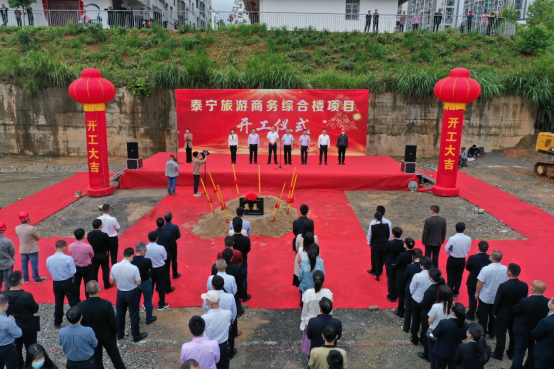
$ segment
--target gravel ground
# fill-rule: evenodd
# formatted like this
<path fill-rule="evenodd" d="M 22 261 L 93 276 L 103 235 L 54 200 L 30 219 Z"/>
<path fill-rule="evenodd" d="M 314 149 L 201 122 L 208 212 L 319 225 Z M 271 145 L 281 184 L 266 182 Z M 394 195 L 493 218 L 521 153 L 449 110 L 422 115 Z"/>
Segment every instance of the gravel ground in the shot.
<path fill-rule="evenodd" d="M 385 217 L 392 221 L 393 226 L 400 226 L 403 230 L 403 237 L 410 237 L 416 239 L 421 239 L 425 218 L 429 216 L 429 209 L 432 204 L 440 205 L 440 215 L 447 219 L 447 237 L 455 235 L 455 223 L 460 222 L 466 222 L 466 235 L 476 240 L 499 240 L 526 239 L 524 237 L 488 213 L 478 214 L 474 212 L 475 206 L 461 197 L 436 197 L 430 193 L 414 192 L 356 191 L 358 192 L 345 192 L 365 232 L 367 233 L 369 224 L 375 212 L 376 206 L 383 205 L 386 209 Z"/>
<path fill-rule="evenodd" d="M 116 217 L 123 231 L 127 230 L 137 221 L 141 218 L 167 195 L 167 191 L 163 189 L 130 189 L 124 190 L 118 189 L 109 197 L 92 198 L 85 196 L 63 209 L 35 225 L 42 237 L 73 237 L 73 230 L 80 227 L 84 228 L 87 231 L 92 230 L 91 222 L 102 214 L 98 207 L 105 203 L 109 203 L 113 208 L 111 215 Z M 152 224 L 152 228 L 156 229 L 155 220 Z"/>
<path fill-rule="evenodd" d="M 404 333 L 400 328 L 402 320 L 393 314 L 393 310 L 372 311 L 355 309 L 338 309 L 332 314 L 343 322 L 343 335 L 338 344 L 347 351 L 349 368 L 429 368 L 429 364 L 417 356 L 417 352 L 422 351 L 422 347 L 410 345 L 409 334 Z M 236 346 L 239 351 L 237 355 L 231 362 L 231 368 L 307 368 L 307 357 L 300 349 L 302 334 L 299 328 L 301 311 L 296 309 L 278 310 L 247 309 L 245 314 L 239 320 L 239 329 L 243 330 L 242 336 L 237 338 Z M 118 343 L 127 368 L 178 368 L 180 364 L 179 359 L 181 345 L 191 339 L 187 326 L 191 315 L 202 314 L 201 308 L 185 308 L 183 309 L 169 309 L 163 312 L 154 312 L 158 317 L 158 321 L 148 326 L 144 325 L 144 313 L 141 313 L 141 331 L 147 331 L 149 335 L 146 339 L 138 343 L 133 343 L 130 339 L 130 325 L 127 319 L 126 338 Z M 53 328 L 53 305 L 41 305 L 40 313 L 43 329 L 39 334 L 39 343 L 43 344 L 58 367 L 65 367 L 65 357 L 58 346 L 57 333 Z M 509 368 L 510 362 L 506 359 L 502 362 L 491 359 L 486 368 Z M 110 359 L 104 353 L 104 368 L 113 368 Z"/>

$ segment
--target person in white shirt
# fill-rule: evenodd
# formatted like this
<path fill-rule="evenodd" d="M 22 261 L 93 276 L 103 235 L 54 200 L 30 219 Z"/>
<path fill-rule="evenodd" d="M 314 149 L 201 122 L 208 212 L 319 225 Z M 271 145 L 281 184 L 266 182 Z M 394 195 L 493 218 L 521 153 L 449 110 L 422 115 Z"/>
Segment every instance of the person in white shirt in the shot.
<path fill-rule="evenodd" d="M 278 164 L 277 157 L 277 144 L 276 144 L 279 139 L 279 135 L 276 131 L 275 133 L 275 128 L 273 125 L 270 132 L 268 132 L 267 136 L 269 148 L 268 164 L 272 163 L 271 162 L 271 156 L 273 151 L 274 160 L 274 164 Z"/>
<path fill-rule="evenodd" d="M 235 133 L 235 129 L 231 129 L 231 132 L 228 139 L 228 144 L 230 149 L 231 155 L 232 164 L 236 164 L 236 156 L 238 145 L 238 137 Z"/>
<path fill-rule="evenodd" d="M 322 133 L 319 137 L 318 142 L 318 148 L 320 149 L 319 158 L 319 165 L 323 164 L 322 163 L 322 157 L 324 153 L 325 159 L 325 165 L 327 165 L 327 162 L 328 148 L 330 144 L 330 138 L 328 134 L 327 136 L 327 130 L 323 128 Z"/>
<path fill-rule="evenodd" d="M 412 306 L 412 317 L 411 336 L 411 340 L 414 345 L 417 345 L 418 341 L 426 340 L 424 333 L 419 334 L 421 323 L 421 318 L 422 308 L 420 305 L 423 299 L 425 291 L 433 284 L 429 277 L 429 270 L 432 266 L 432 260 L 428 257 L 422 257 L 420 260 L 422 271 L 414 275 L 410 284 L 409 289 L 412 299 L 411 308 Z"/>
<path fill-rule="evenodd" d="M 254 163 L 257 164 L 257 155 L 259 144 L 260 146 L 259 136 L 256 132 L 256 129 L 252 128 L 251 133 L 248 138 L 249 154 L 249 163 L 252 164 L 253 154 L 254 156 Z"/>
<path fill-rule="evenodd" d="M 211 290 L 206 293 L 201 295 L 201 297 L 206 303 L 207 308 L 209 308 L 208 312 L 200 317 L 204 319 L 206 326 L 205 335 L 206 339 L 217 341 L 220 349 L 220 361 L 216 364 L 218 369 L 228 369 L 229 365 L 230 355 L 228 345 L 229 331 L 232 320 L 232 311 L 222 309 L 219 304 L 220 298 L 218 291 L 214 290 Z"/>
<path fill-rule="evenodd" d="M 291 129 L 287 128 L 286 133 L 283 137 L 284 153 L 284 161 L 285 165 L 287 164 L 292 165 L 291 157 L 292 151 L 294 144 L 294 140 L 293 135 L 290 134 L 290 130 Z"/>
<path fill-rule="evenodd" d="M 101 231 L 107 234 L 109 238 L 109 248 L 111 259 L 112 266 L 117 263 L 118 249 L 119 246 L 118 241 L 118 233 L 121 228 L 116 218 L 110 215 L 113 209 L 109 204 L 104 204 L 102 207 L 103 215 L 97 218 L 102 220 L 102 227 Z"/>
<path fill-rule="evenodd" d="M 501 264 L 500 262 L 503 256 L 502 252 L 498 250 L 494 250 L 490 256 L 491 264 L 482 268 L 477 278 L 477 281 L 475 297 L 478 301 L 478 311 L 477 309 L 478 322 L 488 334 L 494 336 L 495 330 L 495 318 L 492 313 L 497 290 L 500 284 L 508 280 L 507 271 L 507 267 Z"/>
<path fill-rule="evenodd" d="M 447 277 L 448 285 L 453 290 L 454 298 L 456 301 L 459 296 L 459 291 L 462 284 L 462 279 L 465 268 L 467 254 L 469 253 L 471 246 L 471 238 L 463 233 L 466 227 L 464 222 L 458 222 L 455 227 L 456 229 L 456 234 L 447 241 L 445 245 L 445 252 L 449 255 L 446 268 L 447 270 Z"/>
<path fill-rule="evenodd" d="M 377 223 L 377 222 L 374 218 L 370 223 L 368 229 L 367 239 L 367 243 L 370 248 L 371 252 L 371 270 L 368 270 L 368 274 L 375 275 L 375 261 L 374 252 L 372 248 L 371 247 L 372 225 L 378 224 Z M 380 212 L 383 217 L 382 218 L 381 223 L 386 224 L 388 224 L 389 228 L 389 235 L 392 236 L 392 228 L 390 220 L 386 219 L 384 216 L 385 212 L 385 207 L 381 205 L 380 205 L 376 207 L 376 212 Z"/>
<path fill-rule="evenodd" d="M 303 135 L 300 136 L 299 140 L 301 148 L 301 164 L 303 164 L 307 165 L 308 154 L 309 144 L 311 140 L 309 135 L 307 129 L 303 129 Z"/>

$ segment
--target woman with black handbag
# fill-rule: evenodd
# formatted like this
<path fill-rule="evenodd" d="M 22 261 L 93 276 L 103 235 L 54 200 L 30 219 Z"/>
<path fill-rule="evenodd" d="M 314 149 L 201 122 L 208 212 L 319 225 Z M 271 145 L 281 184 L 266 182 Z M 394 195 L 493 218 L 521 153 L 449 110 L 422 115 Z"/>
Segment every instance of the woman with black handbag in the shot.
<path fill-rule="evenodd" d="M 14 316 L 16 324 L 23 332 L 21 337 L 15 340 L 16 348 L 19 355 L 19 362 L 23 368 L 23 363 L 22 349 L 24 344 L 27 352 L 31 345 L 37 343 L 37 333 L 40 329 L 40 316 L 35 316 L 39 309 L 39 307 L 31 293 L 25 291 L 21 288 L 24 282 L 23 276 L 21 271 L 13 271 L 10 275 L 9 279 L 10 283 L 10 289 L 2 293 L 9 298 L 8 308 L 6 312 L 7 316 Z"/>

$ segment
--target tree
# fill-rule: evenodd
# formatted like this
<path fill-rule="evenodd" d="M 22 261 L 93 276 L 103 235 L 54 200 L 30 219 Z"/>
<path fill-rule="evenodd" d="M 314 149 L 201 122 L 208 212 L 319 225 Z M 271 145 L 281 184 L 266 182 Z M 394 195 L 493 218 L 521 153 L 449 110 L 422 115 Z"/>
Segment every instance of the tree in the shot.
<path fill-rule="evenodd" d="M 501 13 L 501 17 L 515 21 L 519 18 L 520 14 L 519 10 L 513 5 L 511 5 L 504 8 Z"/>
<path fill-rule="evenodd" d="M 535 26 L 541 24 L 548 28 L 549 30 L 554 31 L 554 0 L 536 0 L 528 7 L 527 18 L 527 24 L 531 26 Z"/>
<path fill-rule="evenodd" d="M 8 4 L 10 8 L 14 8 L 17 6 L 23 8 L 34 3 L 36 3 L 36 0 L 8 0 Z"/>

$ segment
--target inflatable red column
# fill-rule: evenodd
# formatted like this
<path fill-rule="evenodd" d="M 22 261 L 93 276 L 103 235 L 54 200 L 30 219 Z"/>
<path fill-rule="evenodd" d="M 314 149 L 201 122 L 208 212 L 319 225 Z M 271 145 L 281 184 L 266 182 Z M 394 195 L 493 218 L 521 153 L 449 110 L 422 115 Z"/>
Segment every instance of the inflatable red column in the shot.
<path fill-rule="evenodd" d="M 93 68 L 89 68 L 82 71 L 81 77 L 70 85 L 69 90 L 70 96 L 77 102 L 84 104 L 86 127 L 87 153 L 89 172 L 89 187 L 86 191 L 90 197 L 99 197 L 111 195 L 114 191 L 110 185 L 109 176 L 105 103 L 109 102 L 115 95 L 115 86 L 109 81 L 103 78 L 99 70 Z"/>
<path fill-rule="evenodd" d="M 464 116 L 467 103 L 470 103 L 478 98 L 481 92 L 481 88 L 478 82 L 470 78 L 470 71 L 464 68 L 456 68 L 451 71 L 449 77 L 442 79 L 435 85 L 434 92 L 438 99 L 445 102 L 444 109 L 437 179 L 436 185 L 433 188 L 433 194 L 440 196 L 456 196 L 460 193 L 456 185 Z"/>

